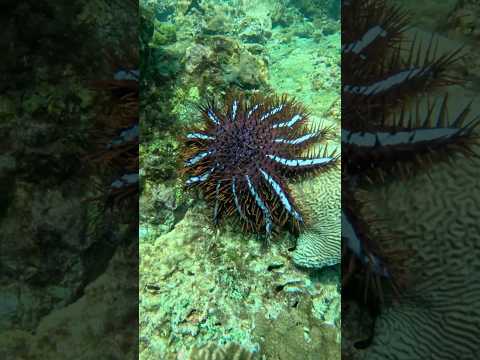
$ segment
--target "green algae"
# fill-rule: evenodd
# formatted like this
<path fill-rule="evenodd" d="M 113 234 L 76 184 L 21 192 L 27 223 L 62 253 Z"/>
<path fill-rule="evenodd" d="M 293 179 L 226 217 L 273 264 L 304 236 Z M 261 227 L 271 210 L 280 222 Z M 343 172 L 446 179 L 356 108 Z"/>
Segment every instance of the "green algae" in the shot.
<path fill-rule="evenodd" d="M 162 23 L 155 19 L 154 22 L 154 31 L 151 39 L 149 45 L 154 48 L 174 43 L 176 40 L 176 25 L 167 23 Z"/>

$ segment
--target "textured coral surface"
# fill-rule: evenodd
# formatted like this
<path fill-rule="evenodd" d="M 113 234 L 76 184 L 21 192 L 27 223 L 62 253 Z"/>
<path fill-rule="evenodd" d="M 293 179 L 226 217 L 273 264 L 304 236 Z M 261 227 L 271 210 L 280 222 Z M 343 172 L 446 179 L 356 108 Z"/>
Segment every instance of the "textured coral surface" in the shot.
<path fill-rule="evenodd" d="M 455 168 L 447 164 L 435 165 L 429 172 L 403 182 L 396 182 L 379 188 L 371 198 L 377 207 L 368 209 L 378 214 L 386 214 L 392 219 L 401 219 L 402 221 L 389 221 L 390 229 L 398 234 L 403 244 L 412 248 L 416 254 L 408 261 L 409 268 L 415 271 L 410 286 L 398 304 L 387 307 L 377 321 L 374 341 L 366 356 L 367 359 L 422 358 L 430 354 L 439 359 L 452 359 L 458 356 L 463 359 L 474 359 L 479 350 L 477 338 L 479 334 L 478 328 L 480 289 L 475 279 L 480 273 L 479 253 L 480 229 L 477 219 L 480 214 L 477 198 L 480 193 L 477 173 L 480 162 L 477 154 L 475 159 L 455 158 Z"/>

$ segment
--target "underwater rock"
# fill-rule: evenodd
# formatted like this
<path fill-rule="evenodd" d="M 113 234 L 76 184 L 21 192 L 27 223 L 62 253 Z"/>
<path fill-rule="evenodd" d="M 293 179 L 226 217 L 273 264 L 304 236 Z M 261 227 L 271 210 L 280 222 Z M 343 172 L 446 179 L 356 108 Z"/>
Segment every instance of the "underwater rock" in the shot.
<path fill-rule="evenodd" d="M 265 47 L 260 44 L 256 44 L 255 43 L 251 44 L 247 44 L 245 45 L 247 50 L 252 54 L 255 55 L 263 55 L 266 50 L 265 51 Z"/>
<path fill-rule="evenodd" d="M 8 23 L 13 30 L 21 23 L 22 32 L 15 31 L 15 47 L 7 55 L 25 59 L 24 63 L 5 61 L 3 75 L 6 83 L 15 84 L 4 89 L 15 101 L 16 108 L 0 106 L 0 134 L 4 134 L 4 127 L 11 116 L 9 136 L 2 138 L 0 154 L 8 148 L 13 159 L 0 156 L 0 173 L 5 169 L 15 184 L 11 189 L 0 174 L 1 191 L 0 200 L 1 223 L 0 248 L 0 358 L 7 360 L 29 359 L 104 358 L 127 356 L 136 350 L 127 348 L 116 330 L 136 332 L 137 324 L 124 322 L 124 313 L 129 310 L 125 303 L 136 304 L 138 290 L 134 289 L 128 297 L 123 291 L 109 298 L 107 285 L 97 292 L 95 301 L 89 302 L 74 315 L 70 312 L 92 289 L 88 287 L 107 267 L 104 253 L 91 251 L 96 242 L 106 243 L 111 238 L 90 233 L 91 219 L 86 215 L 93 206 L 84 200 L 85 193 L 93 192 L 92 179 L 86 176 L 85 163 L 80 160 L 81 150 L 88 146 L 88 130 L 99 110 L 104 116 L 108 111 L 99 105 L 84 79 L 102 76 L 105 65 L 105 48 L 119 49 L 112 25 L 117 25 L 123 34 L 132 28 L 125 24 L 117 9 L 104 9 L 104 1 L 93 2 L 53 4 L 46 1 L 38 1 L 33 4 L 21 3 L 5 10 L 12 15 Z M 118 272 L 106 282 L 112 287 L 122 282 L 134 284 L 136 266 L 128 268 L 123 266 L 124 272 Z M 103 346 L 115 348 L 114 355 L 97 351 Z M 102 22 L 105 13 L 114 18 L 114 24 Z M 137 17 L 122 6 L 124 12 L 135 22 Z M 32 53 L 33 43 L 43 44 Z M 121 51 L 131 44 L 122 42 Z M 10 191 L 6 202 L 3 191 Z M 115 244 L 108 244 L 110 250 Z"/>
<path fill-rule="evenodd" d="M 69 196 L 65 196 L 66 191 L 64 186 L 46 191 L 22 180 L 17 180 L 2 222 L 2 232 L 0 236 L 1 252 L 3 257 L 1 274 L 2 280 L 11 284 L 5 292 L 11 295 L 0 313 L 0 322 L 10 323 L 13 319 L 25 329 L 34 329 L 43 315 L 74 300 L 76 295 L 84 285 L 85 268 L 82 257 L 87 248 L 92 244 L 93 239 L 84 235 L 85 228 L 82 224 L 83 214 L 81 198 L 71 193 L 79 186 L 73 187 L 69 184 Z"/>
<path fill-rule="evenodd" d="M 324 274 L 313 279 L 305 271 L 295 268 L 289 259 L 289 249 L 294 241 L 287 236 L 267 247 L 251 236 L 246 237 L 228 224 L 215 230 L 209 226 L 211 213 L 204 203 L 197 201 L 197 205 L 191 206 L 184 217 L 169 233 L 150 239 L 140 240 L 141 261 L 140 268 L 140 344 L 142 356 L 156 358 L 167 358 L 172 354 L 211 342 L 220 343 L 238 342 L 248 351 L 261 353 L 261 338 L 270 343 L 278 341 L 270 337 L 279 335 L 269 330 L 276 327 L 278 316 L 292 309 L 302 321 L 299 334 L 295 339 L 300 347 L 305 343 L 303 328 L 308 326 L 311 338 L 325 347 L 340 348 L 337 342 L 338 328 L 335 318 L 340 312 L 330 313 L 336 309 L 335 298 L 339 297 L 337 286 L 338 278 L 335 274 Z M 265 331 L 257 332 L 259 318 L 264 318 L 267 323 Z M 332 335 L 325 338 L 314 329 L 326 327 Z M 310 346 L 301 352 L 315 359 L 313 350 Z M 273 358 L 283 350 L 273 348 L 268 351 Z M 326 304 L 313 309 L 311 297 L 318 304 Z M 287 323 L 286 319 L 281 328 L 285 338 Z M 310 318 L 315 324 L 310 326 Z M 310 305 L 300 306 L 303 302 Z"/>
<path fill-rule="evenodd" d="M 290 33 L 294 36 L 302 38 L 311 38 L 315 31 L 315 29 L 314 25 L 310 22 L 302 22 L 304 23 L 300 23 L 295 26 L 291 26 L 290 29 Z"/>
<path fill-rule="evenodd" d="M 136 246 L 124 252 L 118 250 L 108 267 L 107 271 L 85 288 L 83 296 L 73 303 L 63 308 L 55 310 L 50 313 L 41 320 L 33 335 L 29 332 L 15 330 L 0 332 L 0 358 L 8 360 L 27 359 L 42 359 L 47 360 L 89 358 L 138 358 L 138 350 L 131 346 L 135 341 L 137 334 L 137 325 L 136 320 L 138 308 L 133 305 L 138 295 L 138 290 L 135 286 L 135 270 L 138 265 L 132 263 L 130 251 L 136 251 Z M 120 278 L 125 280 L 121 282 L 116 281 Z"/>
<path fill-rule="evenodd" d="M 185 63 L 185 69 L 187 73 L 192 74 L 196 72 L 201 72 L 205 70 L 206 65 L 212 57 L 213 53 L 212 49 L 204 45 L 199 44 L 195 44 L 187 49 L 183 60 Z"/>
<path fill-rule="evenodd" d="M 150 224 L 156 226 L 158 235 L 172 230 L 179 217 L 181 217 L 183 212 L 177 198 L 176 189 L 174 186 L 169 186 L 163 183 L 157 184 L 146 183 L 144 192 L 149 194 L 148 196 L 144 195 L 140 196 L 140 206 L 142 210 L 140 214 L 141 222 Z"/>
<path fill-rule="evenodd" d="M 266 80 L 268 76 L 268 69 L 264 60 L 251 54 L 247 50 L 239 54 L 237 61 L 224 65 L 224 79 L 227 84 L 236 83 L 241 85 L 246 88 L 257 88 L 266 83 Z"/>
<path fill-rule="evenodd" d="M 16 167 L 17 164 L 16 159 L 13 155 L 8 153 L 3 153 L 5 154 L 0 155 L 0 181 L 2 181 L 3 183 L 4 178 L 11 176 L 14 171 L 15 171 Z M 6 191 L 3 188 L 2 191 Z"/>
<path fill-rule="evenodd" d="M 6 360 L 31 359 L 29 352 L 29 348 L 35 337 L 30 332 L 19 330 L 13 330 L 6 332 L 0 332 L 0 358 Z"/>
<path fill-rule="evenodd" d="M 155 19 L 154 31 L 149 45 L 154 48 L 174 43 L 176 40 L 176 25 L 167 23 L 162 23 Z"/>
<path fill-rule="evenodd" d="M 309 268 L 321 268 L 339 263 L 341 258 L 341 199 L 340 170 L 337 168 L 333 168 L 310 180 L 306 180 L 298 184 L 292 186 L 294 196 L 296 197 L 309 214 L 310 220 L 305 229 L 300 235 L 294 252 L 292 258 L 296 265 Z"/>
<path fill-rule="evenodd" d="M 209 35 L 222 35 L 226 34 L 230 32 L 232 27 L 230 23 L 230 18 L 223 14 L 217 14 L 208 19 L 203 29 L 203 33 Z"/>
<path fill-rule="evenodd" d="M 304 21 L 304 17 L 298 9 L 286 6 L 286 3 L 280 2 L 275 2 L 276 6 L 272 6 L 270 13 L 270 17 L 273 27 L 281 26 L 286 28 L 296 23 L 300 23 Z"/>
<path fill-rule="evenodd" d="M 262 338 L 261 346 L 262 350 L 261 353 L 268 359 L 290 360 L 294 359 L 311 360 L 327 360 L 340 359 L 340 347 L 338 341 L 337 333 L 334 327 L 324 325 L 318 320 L 310 316 L 312 304 L 308 299 L 304 299 L 295 306 L 285 310 L 279 313 L 277 318 L 273 320 L 261 313 L 257 314 L 255 321 L 256 326 L 254 331 L 256 335 Z"/>
<path fill-rule="evenodd" d="M 319 39 L 321 41 L 322 38 L 340 31 L 340 22 L 338 21 L 332 21 L 331 19 L 327 18 L 317 18 L 313 20 L 313 25 L 315 28 L 314 37 Z"/>
<path fill-rule="evenodd" d="M 17 294 L 17 289 L 10 287 L 1 287 L 0 290 L 2 296 L 0 299 L 0 329 L 9 328 L 15 324 L 18 315 L 19 300 L 20 300 Z"/>
<path fill-rule="evenodd" d="M 254 43 L 265 44 L 272 35 L 271 28 L 272 27 L 271 23 L 270 18 L 265 18 L 263 19 L 247 17 L 242 20 L 240 26 L 243 30 L 239 35 L 241 40 L 246 43 Z"/>
<path fill-rule="evenodd" d="M 338 19 L 340 14 L 340 0 L 323 0 L 321 6 L 320 6 L 318 1 L 314 0 L 290 0 L 291 4 L 296 7 L 301 11 L 303 15 L 309 18 L 328 17 Z"/>
<path fill-rule="evenodd" d="M 261 56 L 255 55 L 250 52 L 247 46 L 242 45 L 234 39 L 227 36 L 217 35 L 200 38 L 201 43 L 192 45 L 186 50 L 186 54 L 183 60 L 187 73 L 192 77 L 191 82 L 198 85 L 199 88 L 203 88 L 209 85 L 216 84 L 223 87 L 231 86 L 233 84 L 239 85 L 245 88 L 258 88 L 265 84 L 268 77 L 268 68 L 265 59 Z"/>
<path fill-rule="evenodd" d="M 267 43 L 266 48 L 269 61 L 269 85 L 278 93 L 288 93 L 296 96 L 308 107 L 312 114 L 312 118 L 316 116 L 323 116 L 333 103 L 339 99 L 340 89 L 340 37 L 338 33 L 334 35 L 322 38 L 320 42 L 310 38 L 303 38 L 293 37 L 285 42 L 285 32 L 274 28 L 273 35 L 273 40 Z M 318 85 L 319 78 L 322 85 L 320 91 Z M 329 116 L 327 120 L 334 120 Z"/>
<path fill-rule="evenodd" d="M 204 344 L 209 341 L 236 342 L 251 342 L 247 332 L 250 327 L 248 318 L 239 318 L 238 300 L 243 305 L 250 292 L 250 285 L 243 280 L 247 275 L 240 270 L 246 257 L 238 257 L 242 244 L 227 236 L 215 237 L 213 231 L 205 224 L 209 223 L 203 207 L 192 207 L 172 231 L 152 239 L 141 239 L 140 246 L 141 261 L 140 268 L 140 345 L 142 356 L 156 358 L 167 358 L 185 348 L 190 349 L 194 346 Z"/>

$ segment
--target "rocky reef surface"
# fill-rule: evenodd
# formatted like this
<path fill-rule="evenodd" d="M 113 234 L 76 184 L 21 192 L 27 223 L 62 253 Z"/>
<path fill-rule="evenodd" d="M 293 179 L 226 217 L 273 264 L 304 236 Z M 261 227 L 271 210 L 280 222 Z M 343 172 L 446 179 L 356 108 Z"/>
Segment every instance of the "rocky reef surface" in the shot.
<path fill-rule="evenodd" d="M 111 77 L 112 73 L 101 47 L 117 49 L 121 53 L 118 40 L 119 29 L 133 26 L 132 20 L 135 14 L 103 1 L 64 3 L 39 1 L 10 4 L 4 8 L 6 51 L 3 56 L 0 104 L 0 132 L 2 139 L 0 152 L 0 359 L 134 358 L 137 353 L 136 344 L 137 271 L 135 235 L 129 232 L 121 221 L 116 221 L 109 236 L 100 230 L 105 225 L 100 205 L 85 201 L 95 190 L 93 184 L 96 175 L 88 171 L 81 157 L 86 153 L 85 144 L 89 143 L 89 132 L 98 115 L 99 95 L 88 86 L 88 81 L 104 76 Z"/>
<path fill-rule="evenodd" d="M 332 127 L 333 136 L 325 141 L 331 149 L 339 145 L 340 42 L 338 18 L 334 19 L 328 5 L 312 13 L 308 2 L 259 0 L 221 1 L 143 2 L 142 8 L 145 24 L 154 24 L 145 34 L 146 48 L 166 61 L 160 70 L 156 60 L 145 71 L 151 71 L 145 90 L 146 96 L 143 107 L 145 141 L 141 146 L 141 171 L 144 185 L 141 198 L 140 258 L 140 358 L 145 359 L 202 359 L 214 355 L 228 360 L 234 353 L 246 359 L 335 359 L 340 357 L 340 276 L 338 267 L 314 268 L 315 258 L 320 252 L 301 251 L 294 236 L 285 231 L 273 242 L 266 244 L 249 235 L 242 234 L 236 226 L 227 224 L 215 229 L 211 224 L 211 211 L 195 193 L 184 193 L 176 170 L 182 165 L 174 159 L 179 145 L 176 140 L 184 125 L 194 125 L 198 116 L 193 105 L 208 95 L 221 98 L 228 90 L 239 89 L 248 92 L 288 93 L 307 106 L 311 113 L 312 126 L 321 122 Z M 340 201 L 334 173 L 327 172 L 311 179 L 309 184 L 300 181 L 290 184 L 303 210 L 312 214 L 314 219 L 304 232 L 309 235 L 303 244 L 326 238 L 339 241 Z M 331 214 L 333 220 L 322 230 L 323 215 Z M 327 192 L 325 197 L 314 198 L 315 191 Z"/>

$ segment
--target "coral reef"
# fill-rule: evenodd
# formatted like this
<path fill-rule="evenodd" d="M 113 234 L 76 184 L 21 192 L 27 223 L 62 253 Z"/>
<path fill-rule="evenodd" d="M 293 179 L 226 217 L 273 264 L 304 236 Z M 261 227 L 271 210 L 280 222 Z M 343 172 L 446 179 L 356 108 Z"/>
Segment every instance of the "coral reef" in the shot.
<path fill-rule="evenodd" d="M 56 309 L 47 314 L 40 319 L 34 334 L 27 330 L 18 328 L 13 330 L 0 331 L 0 357 L 5 360 L 28 359 L 43 359 L 48 360 L 74 358 L 131 358 L 138 357 L 138 351 L 134 345 L 137 343 L 137 308 L 130 305 L 137 303 L 138 289 L 136 285 L 137 273 L 130 271 L 138 266 L 139 262 L 135 261 L 136 245 L 120 250 L 113 257 L 104 273 L 85 287 L 81 298 L 72 303 Z M 62 289 L 58 286 L 56 290 L 60 296 Z M 123 284 L 119 284 L 118 278 L 122 279 Z M 130 288 L 124 284 L 131 284 Z"/>
<path fill-rule="evenodd" d="M 268 50 L 271 55 L 271 64 L 277 70 L 271 73 L 271 83 L 277 91 L 286 91 L 293 88 L 306 103 L 312 112 L 312 126 L 319 123 L 332 128 L 333 139 L 328 139 L 327 143 L 329 148 L 339 148 L 339 123 L 340 119 L 339 86 L 340 40 L 337 33 L 322 39 L 319 45 L 315 40 L 307 38 L 295 38 L 291 40 L 292 47 L 283 45 L 279 41 L 268 45 Z M 313 220 L 301 233 L 297 242 L 297 248 L 293 254 L 293 259 L 297 265 L 320 270 L 326 263 L 333 264 L 335 257 L 339 262 L 340 252 L 334 253 L 340 247 L 339 220 L 338 213 L 335 209 L 335 201 L 339 201 L 341 195 L 335 190 L 339 189 L 340 183 L 334 183 L 339 179 L 340 169 L 332 168 L 331 170 L 310 180 L 306 179 L 292 186 L 293 193 Z M 282 39 L 284 32 L 280 29 L 275 29 L 272 38 L 277 41 Z M 306 71 L 295 71 L 296 67 L 300 67 Z M 327 248 L 331 251 L 327 254 L 323 253 Z"/>
<path fill-rule="evenodd" d="M 239 231 L 240 227 L 233 222 L 221 222 L 216 229 L 210 225 L 215 201 L 208 207 L 203 195 L 195 192 L 184 192 L 182 180 L 175 171 L 183 164 L 172 161 L 179 156 L 181 147 L 176 138 L 189 134 L 184 129 L 197 129 L 201 124 L 195 105 L 207 98 L 223 100 L 228 93 L 243 93 L 250 100 L 258 94 L 287 94 L 303 103 L 310 113 L 308 128 L 328 127 L 332 129 L 325 141 L 329 149 L 339 149 L 339 132 L 340 40 L 337 21 L 321 17 L 309 22 L 289 1 L 255 0 L 204 1 L 166 1 L 153 7 L 142 1 L 142 8 L 147 6 L 144 21 L 146 61 L 145 96 L 141 109 L 142 113 L 141 173 L 142 177 L 140 244 L 141 261 L 140 268 L 140 359 L 167 359 L 188 358 L 189 353 L 202 349 L 211 356 L 233 342 L 255 358 L 302 359 L 335 359 L 340 357 L 340 325 L 339 266 L 310 270 L 291 261 L 296 249 L 296 238 L 282 228 L 269 245 Z M 176 42 L 162 45 L 154 51 L 149 46 L 154 18 L 162 22 L 175 24 Z M 307 220 L 304 232 L 312 231 L 318 236 L 322 202 L 304 198 L 296 204 Z M 325 187 L 315 181 L 334 170 L 339 174 L 339 169 L 334 168 L 313 178 L 307 191 L 302 193 L 303 179 L 291 184 L 292 195 L 300 198 Z M 154 70 L 158 54 L 168 54 L 172 62 L 179 64 L 178 70 L 159 77 Z M 325 221 L 322 236 L 340 245 L 340 235 Z M 219 107 L 217 116 L 232 113 L 232 98 L 225 110 Z"/>
<path fill-rule="evenodd" d="M 248 89 L 258 88 L 260 86 L 265 85 L 268 75 L 266 61 L 261 57 L 256 56 L 249 51 L 250 48 L 240 43 L 236 39 L 220 35 L 214 35 L 203 38 L 197 43 L 191 44 L 186 50 L 186 55 L 184 59 L 187 74 L 191 74 L 189 81 L 192 84 L 196 84 L 201 89 L 206 87 L 207 83 L 211 86 L 219 86 L 226 89 L 229 86 L 236 85 Z"/>

